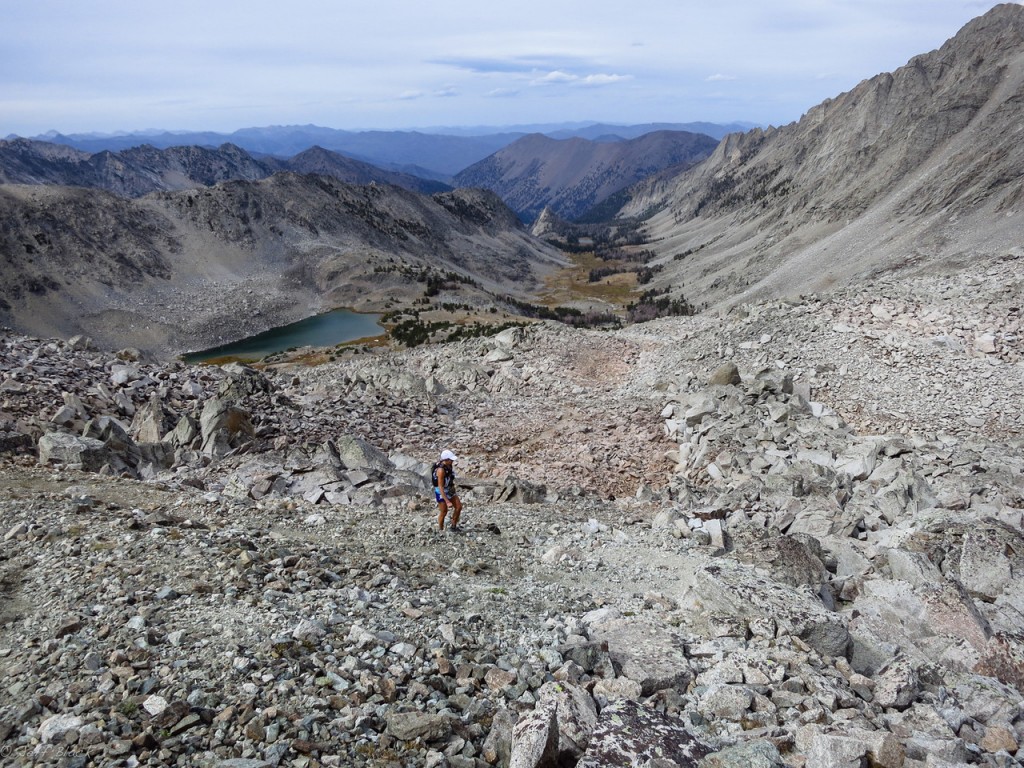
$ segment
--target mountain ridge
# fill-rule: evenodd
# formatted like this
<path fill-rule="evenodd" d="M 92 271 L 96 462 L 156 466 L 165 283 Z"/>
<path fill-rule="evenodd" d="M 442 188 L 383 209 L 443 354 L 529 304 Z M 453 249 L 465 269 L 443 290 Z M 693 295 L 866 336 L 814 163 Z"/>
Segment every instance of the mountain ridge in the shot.
<path fill-rule="evenodd" d="M 257 158 L 236 145 L 224 143 L 215 149 L 192 145 L 160 149 L 150 145 L 135 146 L 116 152 L 106 150 L 90 153 L 56 144 L 24 139 L 0 140 L 0 184 L 52 184 L 103 189 L 128 197 L 140 197 L 151 192 L 195 188 L 232 180 L 258 180 L 282 171 L 323 174 L 347 183 L 365 184 L 374 183 L 392 184 L 426 194 L 447 190 L 451 186 L 437 181 L 385 169 L 318 147 L 313 147 L 285 160 L 269 157 Z"/>
<path fill-rule="evenodd" d="M 684 285 L 712 305 L 818 290 L 896 268 L 938 268 L 976 251 L 1006 250 L 1019 242 L 1023 218 L 1012 216 L 1022 199 L 1017 170 L 1024 164 L 1024 149 L 1017 138 L 1024 99 L 1024 7 L 1005 3 L 974 20 L 937 50 L 916 57 L 893 73 L 883 73 L 811 109 L 798 121 L 787 126 L 727 136 L 707 161 L 687 173 L 638 184 L 621 215 L 640 217 L 664 267 L 655 284 L 662 287 Z"/>
<path fill-rule="evenodd" d="M 346 184 L 330 177 L 283 172 L 264 179 L 223 182 L 212 187 L 156 192 L 140 198 L 126 198 L 100 189 L 0 184 L 0 322 L 36 335 L 66 337 L 86 332 L 108 349 L 128 345 L 163 356 L 215 346 L 339 306 L 378 312 L 422 298 L 431 280 L 465 303 L 494 303 L 492 294 L 522 296 L 538 288 L 543 275 L 564 263 L 557 251 L 531 236 L 497 196 L 481 190 L 457 190 L 428 197 L 395 186 Z"/>
<path fill-rule="evenodd" d="M 545 207 L 567 219 L 576 218 L 614 193 L 642 179 L 673 167 L 693 165 L 709 155 L 719 142 L 706 135 L 673 131 L 654 131 L 632 139 L 613 141 L 599 141 L 578 137 L 554 139 L 542 134 L 529 134 L 456 175 L 452 182 L 459 187 L 478 187 L 493 190 L 525 220 L 533 222 Z"/>
<path fill-rule="evenodd" d="M 29 138 L 63 144 L 94 153 L 104 150 L 117 151 L 147 143 L 158 148 L 186 145 L 214 147 L 230 142 L 252 153 L 289 157 L 317 145 L 390 170 L 404 170 L 417 165 L 431 174 L 450 177 L 530 132 L 552 132 L 558 138 L 567 138 L 573 135 L 589 138 L 611 133 L 630 139 L 652 130 L 681 130 L 706 134 L 718 139 L 729 133 L 753 126 L 748 123 L 673 123 L 620 126 L 591 122 L 570 125 L 560 124 L 452 130 L 453 134 L 439 133 L 430 129 L 385 131 L 381 130 L 350 131 L 313 125 L 275 126 L 245 128 L 227 133 L 208 131 L 150 131 L 109 135 L 49 133 Z"/>

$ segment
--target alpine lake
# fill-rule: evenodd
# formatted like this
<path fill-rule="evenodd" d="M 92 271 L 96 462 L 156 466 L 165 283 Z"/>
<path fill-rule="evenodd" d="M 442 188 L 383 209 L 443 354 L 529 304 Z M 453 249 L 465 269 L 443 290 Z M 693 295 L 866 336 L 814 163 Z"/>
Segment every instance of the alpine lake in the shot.
<path fill-rule="evenodd" d="M 346 342 L 381 336 L 385 331 L 379 324 L 380 314 L 362 314 L 343 309 L 338 309 L 283 326 L 273 328 L 251 337 L 211 348 L 182 355 L 180 360 L 189 364 L 236 361 L 243 362 L 254 362 L 273 354 L 305 346 L 320 347 L 331 347 Z"/>

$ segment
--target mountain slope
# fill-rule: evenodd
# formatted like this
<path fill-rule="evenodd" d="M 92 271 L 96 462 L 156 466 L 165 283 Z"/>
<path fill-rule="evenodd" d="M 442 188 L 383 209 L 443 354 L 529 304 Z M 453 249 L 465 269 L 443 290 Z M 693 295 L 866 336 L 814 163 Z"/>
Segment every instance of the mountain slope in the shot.
<path fill-rule="evenodd" d="M 534 220 L 546 206 L 564 218 L 575 218 L 615 192 L 670 167 L 698 162 L 710 154 L 718 142 L 705 135 L 670 131 L 656 131 L 631 140 L 600 142 L 577 138 L 558 140 L 539 134 L 526 136 L 456 175 L 453 182 L 460 187 L 478 187 L 493 190 L 525 220 Z"/>
<path fill-rule="evenodd" d="M 207 188 L 159 193 L 132 200 L 99 190 L 46 186 L 0 185 L 0 323 L 40 336 L 64 336 L 85 332 L 107 347 L 133 346 L 163 354 L 206 348 L 342 305 L 373 312 L 409 303 L 424 295 L 424 275 L 449 276 L 450 290 L 465 301 L 485 300 L 482 290 L 523 295 L 538 287 L 541 276 L 562 263 L 556 251 L 531 237 L 495 195 L 477 190 L 455 191 L 427 197 L 394 186 L 345 184 L 329 177 L 281 173 L 259 181 L 234 181 Z"/>
<path fill-rule="evenodd" d="M 0 183 L 31 184 L 51 184 L 102 189 L 127 197 L 139 197 L 152 192 L 195 188 L 232 180 L 259 180 L 283 170 L 326 175 L 347 183 L 364 184 L 373 183 L 392 184 L 427 194 L 449 189 L 448 185 L 407 174 L 386 170 L 315 146 L 287 160 L 268 158 L 256 159 L 234 144 L 223 144 L 215 149 L 196 146 L 175 146 L 160 150 L 148 144 L 114 152 L 106 151 L 90 154 L 61 145 L 22 139 L 0 141 Z"/>
<path fill-rule="evenodd" d="M 922 263 L 932 267 L 1018 244 L 1024 231 L 1020 170 L 1024 165 L 1024 7 L 1003 4 L 971 22 L 938 50 L 916 57 L 894 73 L 881 74 L 810 110 L 799 122 L 781 128 L 728 136 L 703 165 L 669 180 L 661 179 L 636 188 L 623 214 L 645 216 L 654 249 L 665 258 L 666 268 L 659 277 L 660 286 L 680 285 L 712 304 L 757 296 L 816 291 L 898 267 Z"/>

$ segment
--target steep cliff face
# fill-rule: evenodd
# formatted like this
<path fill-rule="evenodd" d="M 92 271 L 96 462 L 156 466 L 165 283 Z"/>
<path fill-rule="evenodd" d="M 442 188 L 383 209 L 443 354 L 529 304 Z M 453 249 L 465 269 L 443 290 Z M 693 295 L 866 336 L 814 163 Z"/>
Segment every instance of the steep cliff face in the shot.
<path fill-rule="evenodd" d="M 545 207 L 565 218 L 575 218 L 617 191 L 668 168 L 680 166 L 688 167 L 708 156 L 717 142 L 708 136 L 680 131 L 656 131 L 628 141 L 592 141 L 579 138 L 556 140 L 540 134 L 526 136 L 456 175 L 454 181 L 459 187 L 480 187 L 494 191 L 525 220 L 534 221 Z"/>
<path fill-rule="evenodd" d="M 669 262 L 661 282 L 685 286 L 713 303 L 752 295 L 819 289 L 924 259 L 934 265 L 974 250 L 1007 248 L 1024 228 L 1024 216 L 1013 216 L 1021 202 L 1020 168 L 1024 166 L 1024 7 L 1004 4 L 970 23 L 940 49 L 914 58 L 894 73 L 881 74 L 810 110 L 797 124 L 727 136 L 707 161 L 689 172 L 637 188 L 623 214 L 645 216 L 657 250 Z"/>

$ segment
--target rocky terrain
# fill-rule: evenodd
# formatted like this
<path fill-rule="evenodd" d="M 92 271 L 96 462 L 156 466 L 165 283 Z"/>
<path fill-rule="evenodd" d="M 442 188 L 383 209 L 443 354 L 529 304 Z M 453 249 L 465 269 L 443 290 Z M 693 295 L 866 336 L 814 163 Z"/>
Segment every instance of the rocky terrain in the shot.
<path fill-rule="evenodd" d="M 677 172 L 692 167 L 709 156 L 718 144 L 717 140 L 703 134 L 661 130 L 628 140 L 588 140 L 581 138 L 558 140 L 539 134 L 525 136 L 455 175 L 452 182 L 458 186 L 488 189 L 498 194 L 524 221 L 533 222 L 546 207 L 563 218 L 575 219 L 615 193 L 646 178 L 670 169 Z"/>
<path fill-rule="evenodd" d="M 895 72 L 883 73 L 811 109 L 795 124 L 727 136 L 710 159 L 692 171 L 634 189 L 624 213 L 645 219 L 651 245 L 665 266 L 653 285 L 696 297 L 712 306 L 762 297 L 791 295 L 849 285 L 905 265 L 927 266 L 995 254 L 1022 241 L 1020 168 L 1024 159 L 1019 134 L 1024 96 L 1024 7 L 1005 3 L 974 20 L 937 50 L 916 57 Z"/>
<path fill-rule="evenodd" d="M 431 281 L 446 288 L 452 300 L 471 306 L 495 306 L 506 295 L 524 298 L 541 285 L 545 275 L 565 264 L 557 250 L 532 237 L 496 195 L 478 190 L 461 190 L 426 196 L 385 185 L 349 185 L 324 176 L 282 173 L 256 181 L 233 181 L 202 189 L 155 193 L 133 200 L 98 190 L 40 185 L 0 185 L 0 322 L 34 335 L 65 337 L 87 332 L 98 346 L 108 349 L 130 346 L 164 357 L 233 341 L 337 307 L 379 312 L 410 305 L 423 298 Z"/>
<path fill-rule="evenodd" d="M 854 288 L 596 333 L 543 323 L 485 338 L 400 352 L 357 348 L 323 366 L 203 367 L 154 363 L 92 349 L 88 339 L 41 341 L 7 332 L 0 342 L 0 751 L 5 765 L 394 766 L 905 766 L 1015 765 L 1024 730 L 1024 520 L 1024 344 L 1021 340 L 1022 253 L 1015 249 L 955 271 L 876 281 Z M 425 477 L 441 448 L 454 448 L 465 507 L 462 533 L 438 532 Z"/>

